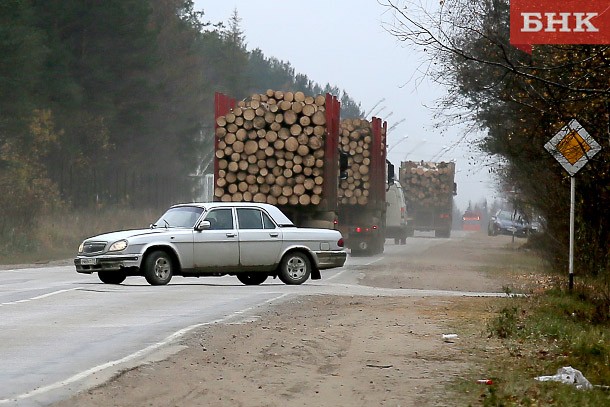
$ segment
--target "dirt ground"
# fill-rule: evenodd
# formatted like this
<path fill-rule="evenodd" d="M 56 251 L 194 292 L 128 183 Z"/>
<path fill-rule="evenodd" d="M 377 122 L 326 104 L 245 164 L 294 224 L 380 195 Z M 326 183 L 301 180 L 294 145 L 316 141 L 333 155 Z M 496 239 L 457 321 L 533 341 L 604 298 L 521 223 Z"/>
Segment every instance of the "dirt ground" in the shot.
<path fill-rule="evenodd" d="M 488 315 L 488 305 L 495 299 L 474 297 L 367 297 L 307 296 L 276 305 L 275 310 L 257 310 L 257 318 L 238 324 L 219 324 L 200 330 L 180 340 L 186 348 L 163 361 L 149 363 L 123 373 L 101 386 L 54 405 L 58 407 L 77 406 L 159 406 L 449 406 L 456 405 L 444 386 L 451 380 L 477 371 L 476 361 L 468 351 L 469 341 L 480 340 L 481 323 Z M 379 287 L 454 290 L 477 292 L 502 292 L 509 278 L 486 272 L 492 265 L 495 252 L 506 251 L 511 239 L 499 236 L 491 238 L 481 233 L 471 235 L 466 239 L 452 239 L 419 255 L 406 258 L 392 258 L 363 269 L 360 284 Z M 456 333 L 459 337 L 449 340 L 443 339 L 443 334 Z M 474 379 L 485 378 L 482 370 Z"/>

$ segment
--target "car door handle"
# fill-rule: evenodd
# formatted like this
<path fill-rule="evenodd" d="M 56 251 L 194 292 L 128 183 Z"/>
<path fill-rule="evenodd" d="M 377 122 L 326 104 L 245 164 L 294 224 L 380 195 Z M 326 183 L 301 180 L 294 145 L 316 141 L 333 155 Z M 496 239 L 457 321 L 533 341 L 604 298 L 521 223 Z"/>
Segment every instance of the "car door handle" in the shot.
<path fill-rule="evenodd" d="M 227 234 L 226 232 L 226 237 L 234 237 L 237 235 L 234 233 L 228 232 Z"/>
<path fill-rule="evenodd" d="M 271 236 L 269 237 L 278 237 L 279 235 L 280 234 L 276 232 L 272 232 L 268 234 Z"/>

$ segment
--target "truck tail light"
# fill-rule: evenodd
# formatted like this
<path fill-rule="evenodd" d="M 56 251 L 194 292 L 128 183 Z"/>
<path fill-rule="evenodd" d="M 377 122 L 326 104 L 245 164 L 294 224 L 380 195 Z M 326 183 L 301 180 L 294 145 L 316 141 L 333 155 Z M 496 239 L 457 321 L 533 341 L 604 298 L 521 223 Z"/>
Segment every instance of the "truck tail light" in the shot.
<path fill-rule="evenodd" d="M 372 231 L 376 231 L 378 229 L 378 225 L 374 225 L 370 227 L 356 227 L 352 230 L 357 233 L 360 233 L 365 232 L 363 233 L 368 233 Z"/>
<path fill-rule="evenodd" d="M 447 219 L 449 218 L 449 214 L 445 213 L 442 213 L 438 216 L 442 219 Z"/>
<path fill-rule="evenodd" d="M 344 239 L 342 238 L 340 238 L 337 243 L 338 246 L 340 247 L 344 247 Z"/>

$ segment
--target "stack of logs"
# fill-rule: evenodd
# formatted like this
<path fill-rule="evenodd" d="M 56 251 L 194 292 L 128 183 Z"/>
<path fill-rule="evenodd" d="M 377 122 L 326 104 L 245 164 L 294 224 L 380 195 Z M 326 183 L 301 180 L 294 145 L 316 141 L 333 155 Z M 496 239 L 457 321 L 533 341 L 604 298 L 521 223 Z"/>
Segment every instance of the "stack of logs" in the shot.
<path fill-rule="evenodd" d="M 338 192 L 339 203 L 346 205 L 365 205 L 368 203 L 370 187 L 370 176 L 371 150 L 374 137 L 373 138 L 372 126 L 370 122 L 364 119 L 355 118 L 342 120 L 340 126 L 340 136 L 339 145 L 341 150 L 349 155 L 348 162 L 347 179 L 340 181 Z M 382 128 L 382 150 L 385 143 L 385 135 Z"/>
<path fill-rule="evenodd" d="M 454 185 L 455 165 L 453 162 L 421 162 L 405 161 L 401 164 L 399 180 L 404 190 L 406 199 L 410 202 L 422 206 L 446 206 L 448 201 L 452 197 Z"/>
<path fill-rule="evenodd" d="M 214 193 L 216 198 L 222 201 L 244 202 L 258 202 L 282 205 L 317 205 L 321 202 L 324 180 L 323 176 L 326 129 L 325 96 L 307 96 L 302 92 L 287 92 L 268 90 L 263 94 L 255 94 L 241 102 L 226 115 L 218 117 L 216 123 L 217 148 L 215 152 L 219 170 Z"/>

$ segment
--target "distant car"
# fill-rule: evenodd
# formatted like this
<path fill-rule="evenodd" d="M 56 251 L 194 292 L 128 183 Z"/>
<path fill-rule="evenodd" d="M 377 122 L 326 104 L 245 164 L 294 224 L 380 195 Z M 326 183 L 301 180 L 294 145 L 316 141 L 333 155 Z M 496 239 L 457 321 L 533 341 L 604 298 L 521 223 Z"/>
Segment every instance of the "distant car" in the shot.
<path fill-rule="evenodd" d="M 87 238 L 80 246 L 74 262 L 77 272 L 88 274 L 97 273 L 100 280 L 108 284 L 120 284 L 129 276 L 144 276 L 150 285 L 166 285 L 174 275 L 185 276 L 211 276 L 234 275 L 245 285 L 260 285 L 269 277 L 277 277 L 286 284 L 303 284 L 308 278 L 317 279 L 321 278 L 320 270 L 344 266 L 347 257 L 341 233 L 332 229 L 298 228 L 275 206 L 267 204 L 210 202 L 173 205 L 149 229 L 119 231 Z"/>
<path fill-rule="evenodd" d="M 529 224 L 522 215 L 515 211 L 503 210 L 499 210 L 495 215 L 490 218 L 488 226 L 488 236 L 494 236 L 499 234 L 504 235 L 513 235 L 519 237 L 526 237 L 529 232 Z"/>
<path fill-rule="evenodd" d="M 536 217 L 530 222 L 529 227 L 530 233 L 535 234 L 542 233 L 543 231 L 543 218 L 539 216 L 537 217 Z"/>
<path fill-rule="evenodd" d="M 406 204 L 404 196 L 404 192 L 401 185 L 398 181 L 394 181 L 394 183 L 390 185 L 386 192 L 386 200 L 387 204 L 386 217 L 386 238 L 392 239 L 393 238 L 396 244 L 406 244 L 407 235 Z"/>

